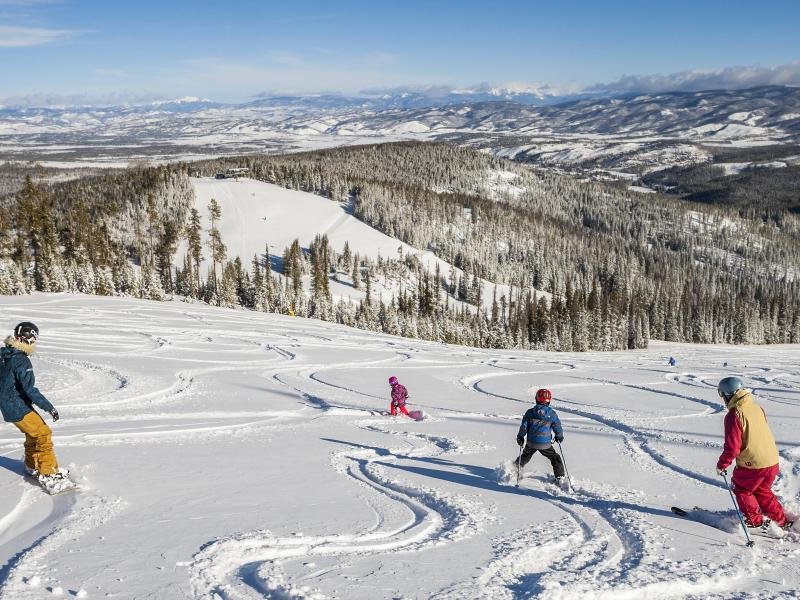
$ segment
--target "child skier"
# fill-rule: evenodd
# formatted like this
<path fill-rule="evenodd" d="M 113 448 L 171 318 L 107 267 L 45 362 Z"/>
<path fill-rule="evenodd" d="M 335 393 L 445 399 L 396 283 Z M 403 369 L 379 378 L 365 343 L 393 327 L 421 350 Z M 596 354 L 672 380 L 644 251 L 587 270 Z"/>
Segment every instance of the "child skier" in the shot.
<path fill-rule="evenodd" d="M 726 475 L 726 470 L 735 459 L 736 463 L 731 479 L 732 490 L 748 527 L 768 529 L 771 520 L 786 531 L 792 527 L 793 521 L 788 519 L 781 504 L 772 491 L 771 487 L 779 472 L 779 456 L 773 435 L 768 425 L 765 413 L 738 377 L 726 377 L 719 382 L 718 395 L 725 400 L 728 410 L 724 422 L 724 447 L 717 464 L 718 475 Z"/>
<path fill-rule="evenodd" d="M 517 437 L 518 446 L 526 445 L 518 460 L 520 470 L 529 462 L 535 452 L 539 451 L 543 455 L 550 460 L 553 469 L 557 484 L 562 485 L 565 477 L 565 471 L 562 459 L 552 446 L 553 439 L 550 435 L 555 434 L 555 440 L 558 444 L 563 441 L 564 437 L 559 418 L 556 413 L 550 406 L 552 395 L 549 389 L 540 389 L 536 392 L 535 399 L 536 405 L 528 410 L 523 417 Z M 524 440 L 527 435 L 527 444 Z"/>
<path fill-rule="evenodd" d="M 390 414 L 395 417 L 400 412 L 405 415 L 410 417 L 409 413 L 406 407 L 406 402 L 408 398 L 408 393 L 406 388 L 401 384 L 400 384 L 396 376 L 391 376 L 389 379 L 389 383 L 391 387 L 391 399 Z"/>
<path fill-rule="evenodd" d="M 60 418 L 58 412 L 36 387 L 32 364 L 29 357 L 34 351 L 34 346 L 39 334 L 38 326 L 30 322 L 21 322 L 15 328 L 13 334 L 6 338 L 4 347 L 0 349 L 0 410 L 5 421 L 13 423 L 26 436 L 24 445 L 25 451 L 24 467 L 26 474 L 36 478 L 42 487 L 51 494 L 74 487 L 74 483 L 59 469 L 53 449 L 51 430 L 36 410 L 32 409 L 34 404 L 49 413 L 55 422 Z"/>

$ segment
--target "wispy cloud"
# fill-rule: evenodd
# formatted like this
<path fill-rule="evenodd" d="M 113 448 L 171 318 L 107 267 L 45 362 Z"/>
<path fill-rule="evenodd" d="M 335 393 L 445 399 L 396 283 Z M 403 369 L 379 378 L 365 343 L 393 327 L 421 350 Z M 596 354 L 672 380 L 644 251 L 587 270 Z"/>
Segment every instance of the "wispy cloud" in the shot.
<path fill-rule="evenodd" d="M 698 91 L 716 89 L 741 89 L 765 85 L 779 85 L 800 86 L 800 60 L 772 67 L 750 66 L 737 66 L 714 70 L 694 70 L 668 74 L 624 76 L 613 82 L 589 86 L 585 91 L 602 93 L 609 92 L 632 92 L 655 93 L 669 91 Z"/>
<path fill-rule="evenodd" d="M 0 25 L 0 48 L 26 47 L 43 45 L 58 42 L 74 36 L 76 32 L 68 30 L 51 29 L 30 27 L 21 27 Z"/>

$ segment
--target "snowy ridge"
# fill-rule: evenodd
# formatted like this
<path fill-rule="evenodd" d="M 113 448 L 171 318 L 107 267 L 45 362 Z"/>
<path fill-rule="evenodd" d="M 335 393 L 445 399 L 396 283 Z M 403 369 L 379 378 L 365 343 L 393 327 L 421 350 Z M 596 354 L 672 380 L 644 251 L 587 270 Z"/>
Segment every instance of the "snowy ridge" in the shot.
<path fill-rule="evenodd" d="M 34 364 L 38 387 L 56 404 L 63 418 L 52 426 L 58 459 L 81 478 L 81 492 L 51 498 L 22 478 L 22 437 L 8 424 L 0 436 L 0 596 L 3 600 L 84 597 L 236 599 L 266 598 L 509 598 L 793 598 L 800 583 L 800 532 L 783 541 L 758 540 L 754 550 L 745 549 L 726 490 L 713 471 L 720 448 L 723 413 L 714 389 L 723 374 L 741 375 L 765 408 L 780 448 L 782 474 L 775 487 L 790 512 L 800 512 L 800 454 L 793 440 L 800 409 L 800 348 L 789 346 L 751 347 L 701 346 L 654 343 L 649 351 L 573 354 L 478 350 L 371 333 L 318 321 L 181 303 L 157 303 L 120 298 L 40 294 L 0 299 L 7 326 L 27 317 L 43 330 Z M 566 433 L 562 448 L 575 489 L 567 492 L 552 483 L 549 463 L 537 454 L 525 469 L 519 489 L 508 483 L 518 448 L 514 440 L 520 416 L 538 387 L 550 387 Z M 396 375 L 410 390 L 410 405 L 429 415 L 422 423 L 388 416 L 388 375 Z M 670 513 L 674 505 L 707 507 L 711 513 L 709 525 Z M 666 366 L 669 355 L 678 358 L 678 367 Z"/>

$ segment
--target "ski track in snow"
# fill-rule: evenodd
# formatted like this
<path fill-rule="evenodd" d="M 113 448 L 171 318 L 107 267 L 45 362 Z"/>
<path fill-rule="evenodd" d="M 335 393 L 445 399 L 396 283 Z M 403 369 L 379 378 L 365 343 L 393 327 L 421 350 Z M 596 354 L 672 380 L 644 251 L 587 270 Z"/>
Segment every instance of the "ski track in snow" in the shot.
<path fill-rule="evenodd" d="M 671 561 L 667 568 L 660 567 L 655 572 L 650 562 L 645 570 L 640 569 L 643 558 L 653 554 L 653 535 L 644 532 L 659 529 L 634 510 L 604 507 L 609 490 L 602 494 L 591 493 L 582 481 L 571 496 L 599 516 L 617 539 L 618 551 L 610 560 L 596 559 L 602 552 L 596 545 L 596 534 L 577 536 L 582 532 L 593 531 L 576 511 L 562 506 L 574 523 L 573 529 L 561 534 L 573 543 L 554 542 L 551 535 L 541 535 L 542 525 L 535 527 L 520 538 L 497 542 L 504 551 L 479 579 L 481 589 L 491 598 L 589 598 L 700 597 L 735 590 L 743 571 L 751 575 L 757 571 L 740 560 L 703 564 L 690 561 Z M 553 396 L 560 411 L 587 418 L 616 431 L 621 435 L 628 455 L 640 466 L 642 461 L 656 463 L 652 468 L 663 467 L 669 474 L 692 478 L 702 483 L 720 487 L 725 486 L 712 478 L 675 465 L 649 446 L 651 440 L 671 437 L 655 430 L 640 430 L 620 420 L 577 408 L 581 404 Z M 785 500 L 787 509 L 797 511 L 800 483 L 800 464 L 790 452 L 783 451 L 781 464 L 784 475 L 778 482 L 778 491 Z M 708 407 L 704 412 L 667 418 L 697 417 L 720 413 L 723 407 L 717 403 L 678 393 L 584 376 L 578 385 L 615 385 L 679 397 Z M 462 385 L 480 394 L 526 403 L 520 399 L 491 392 L 482 385 L 486 380 L 525 374 L 518 372 L 480 374 L 460 379 Z M 474 597 L 474 582 L 445 591 L 434 597 L 442 599 Z M 796 561 L 800 551 L 787 549 L 781 558 Z M 673 582 L 676 571 L 694 574 L 686 580 Z M 696 378 L 688 374 L 675 380 L 680 383 L 693 382 Z M 591 565 L 574 562 L 590 556 L 596 557 Z M 631 507 L 638 507 L 641 497 L 629 500 Z M 606 534 L 601 545 L 606 550 L 611 544 Z M 698 443 L 688 438 L 672 437 L 684 443 Z M 582 549 L 569 555 L 566 549 L 576 546 Z M 553 495 L 557 496 L 561 490 L 550 484 Z M 559 567 L 541 568 L 554 561 Z M 596 580 L 605 581 L 601 589 L 597 589 Z M 652 422 L 654 419 L 630 419 L 639 422 Z M 626 495 L 617 488 L 609 493 Z M 566 561 L 572 564 L 568 569 L 561 566 Z M 562 504 L 557 498 L 550 502 Z"/>
<path fill-rule="evenodd" d="M 53 428 L 59 456 L 80 448 L 148 448 L 166 444 L 211 443 L 235 436 L 245 441 L 326 422 L 336 444 L 328 467 L 352 487 L 353 501 L 369 514 L 355 529 L 289 535 L 261 528 L 233 528 L 194 547 L 175 568 L 175 584 L 188 597 L 220 600 L 350 597 L 346 591 L 328 589 L 327 580 L 358 564 L 457 548 L 482 548 L 473 575 L 447 577 L 445 563 L 431 579 L 440 583 L 423 594 L 411 587 L 356 597 L 507 598 L 762 598 L 766 584 L 769 597 L 792 597 L 791 584 L 800 585 L 800 551 L 788 542 L 742 552 L 737 535 L 674 519 L 641 487 L 652 477 L 684 494 L 712 494 L 724 506 L 724 489 L 711 467 L 703 471 L 669 448 L 685 447 L 716 454 L 722 443 L 704 431 L 720 431 L 724 407 L 716 400 L 715 383 L 724 372 L 741 373 L 761 398 L 768 412 L 782 410 L 789 422 L 800 417 L 800 376 L 795 353 L 782 355 L 781 365 L 717 368 L 706 363 L 692 371 L 669 369 L 656 353 L 564 355 L 482 351 L 373 334 L 312 321 L 258 316 L 262 324 L 254 328 L 251 313 L 175 303 L 170 305 L 114 299 L 36 295 L 32 301 L 4 299 L 8 320 L 27 318 L 44 322 L 47 344 L 35 362 L 39 386 L 66 417 Z M 135 507 L 89 480 L 89 468 L 79 493 L 50 497 L 26 482 L 9 487 L 0 522 L 0 546 L 10 552 L 0 567 L 0 599 L 51 598 L 61 587 L 74 596 L 82 584 L 58 558 L 75 543 L 88 549 L 92 532 L 118 524 Z M 574 455 L 568 443 L 579 436 L 604 436 L 617 450 L 614 467 L 634 473 L 631 485 L 603 481 L 603 474 L 568 463 L 576 489 L 565 493 L 541 475 L 525 477 L 519 490 L 479 474 L 475 485 L 457 469 L 491 470 L 495 445 L 470 423 L 502 428 L 512 447 L 517 424 L 537 386 L 550 386 L 567 431 L 568 459 Z M 397 374 L 409 387 L 412 403 L 434 413 L 421 423 L 387 417 L 386 373 Z M 800 512 L 800 451 L 783 446 L 777 490 L 790 511 Z M 246 382 L 261 395 L 275 393 L 283 404 L 220 404 L 219 389 L 226 382 Z M 0 436 L 0 462 L 6 482 L 21 474 L 21 438 L 8 427 Z M 681 531 L 709 543 L 714 551 L 680 555 Z M 450 478 L 437 479 L 409 466 L 421 464 L 449 469 Z M 78 336 L 89 321 L 102 332 L 88 349 Z M 703 357 L 703 347 L 672 346 L 670 352 Z M 414 383 L 419 376 L 439 383 L 433 394 Z M 329 562 L 312 571 L 314 557 Z M 104 596 L 102 583 L 89 597 Z"/>

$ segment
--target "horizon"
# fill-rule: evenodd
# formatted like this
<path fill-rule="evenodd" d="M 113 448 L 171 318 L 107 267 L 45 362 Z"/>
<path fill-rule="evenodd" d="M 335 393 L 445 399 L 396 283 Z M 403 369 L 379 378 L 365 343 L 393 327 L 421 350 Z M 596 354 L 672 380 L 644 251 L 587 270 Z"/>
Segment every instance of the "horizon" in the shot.
<path fill-rule="evenodd" d="M 334 97 L 345 99 L 365 99 L 398 96 L 404 93 L 422 95 L 432 99 L 448 97 L 463 96 L 466 102 L 470 102 L 470 96 L 487 93 L 476 88 L 485 84 L 453 88 L 446 93 L 429 93 L 426 87 L 414 88 L 408 86 L 380 91 L 362 90 L 352 93 L 330 90 L 302 92 L 262 92 L 245 99 L 227 101 L 195 96 L 151 96 L 127 98 L 123 96 L 99 97 L 72 95 L 43 94 L 19 98 L 0 98 L 0 110 L 91 108 L 113 108 L 157 106 L 172 104 L 210 103 L 225 106 L 238 106 L 261 100 L 284 98 L 311 98 Z M 665 89 L 655 90 L 633 89 L 620 89 L 592 90 L 588 88 L 551 96 L 552 101 L 542 105 L 555 106 L 571 102 L 577 99 L 590 97 L 603 98 L 619 98 L 632 97 L 640 94 L 649 95 L 708 93 L 738 90 L 743 91 L 766 87 L 800 88 L 800 83 L 758 83 L 742 87 L 703 87 L 695 89 Z M 487 102 L 516 102 L 512 93 L 496 93 L 497 100 L 481 100 Z M 497 83 L 490 87 L 505 92 L 509 92 L 507 83 Z M 455 102 L 448 102 L 443 105 L 458 104 Z M 522 96 L 526 92 L 516 92 Z"/>
<path fill-rule="evenodd" d="M 0 0 L 0 55 L 4 85 L 0 95 L 0 104 L 47 105 L 65 98 L 100 104 L 135 104 L 191 96 L 224 103 L 240 103 L 265 95 L 317 95 L 329 93 L 352 96 L 375 90 L 448 90 L 486 86 L 530 88 L 552 96 L 586 93 L 693 91 L 753 87 L 760 85 L 800 85 L 800 44 L 794 26 L 800 19 L 800 6 L 790 1 L 775 1 L 756 24 L 749 13 L 736 9 L 744 2 L 706 2 L 699 6 L 684 0 L 670 5 L 669 11 L 620 0 L 599 6 L 585 0 L 565 9 L 547 1 L 534 6 L 516 0 L 495 11 L 469 0 L 455 10 L 445 3 L 413 2 L 382 7 L 357 0 L 337 4 L 334 10 L 320 0 L 306 0 L 290 7 L 280 3 L 235 1 L 222 10 L 207 1 L 178 0 L 165 6 L 148 0 L 135 5 L 107 4 L 94 0 Z"/>

